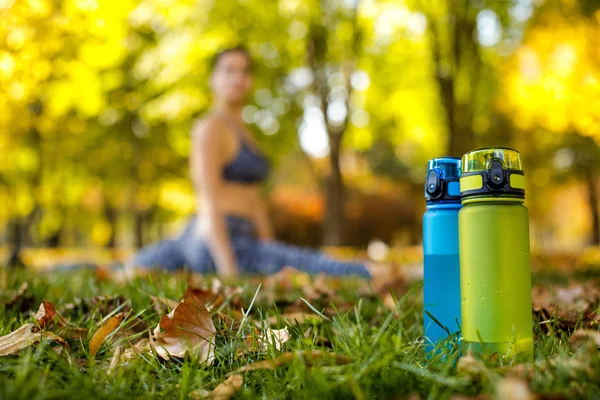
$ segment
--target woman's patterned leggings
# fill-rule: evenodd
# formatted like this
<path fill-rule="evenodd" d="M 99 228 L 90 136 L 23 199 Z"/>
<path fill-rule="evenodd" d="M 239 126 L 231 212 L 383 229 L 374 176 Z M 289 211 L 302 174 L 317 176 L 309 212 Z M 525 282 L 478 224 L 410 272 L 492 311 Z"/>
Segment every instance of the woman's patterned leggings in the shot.
<path fill-rule="evenodd" d="M 248 274 L 272 274 L 277 272 L 287 265 L 311 274 L 323 273 L 338 276 L 354 275 L 369 278 L 370 274 L 364 264 L 358 263 L 336 261 L 320 252 L 306 248 L 288 245 L 277 241 L 268 242 L 258 241 L 253 224 L 249 221 L 240 217 L 228 216 L 227 221 L 228 230 L 240 272 Z M 164 240 L 143 249 L 136 255 L 132 261 L 133 266 L 140 268 L 160 268 L 171 271 L 185 266 L 195 272 L 204 273 L 215 273 L 216 269 L 214 261 L 204 240 L 195 230 L 196 219 L 194 217 L 188 224 L 180 237 L 173 240 Z"/>

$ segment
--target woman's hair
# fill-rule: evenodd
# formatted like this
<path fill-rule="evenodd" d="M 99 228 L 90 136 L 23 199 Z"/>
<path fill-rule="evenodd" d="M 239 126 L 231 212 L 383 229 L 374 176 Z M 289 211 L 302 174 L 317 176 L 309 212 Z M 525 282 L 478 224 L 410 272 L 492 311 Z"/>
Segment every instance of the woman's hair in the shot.
<path fill-rule="evenodd" d="M 253 66 L 253 61 L 252 57 L 249 52 L 245 47 L 239 45 L 234 47 L 224 49 L 215 54 L 212 60 L 211 65 L 211 70 L 214 71 L 222 57 L 228 54 L 237 53 L 244 55 L 247 59 L 250 70 L 252 70 Z"/>

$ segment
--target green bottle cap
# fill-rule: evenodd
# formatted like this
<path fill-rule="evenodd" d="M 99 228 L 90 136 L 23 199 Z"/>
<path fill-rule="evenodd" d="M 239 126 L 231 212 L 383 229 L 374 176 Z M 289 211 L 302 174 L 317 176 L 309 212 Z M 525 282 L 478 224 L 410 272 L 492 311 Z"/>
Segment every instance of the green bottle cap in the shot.
<path fill-rule="evenodd" d="M 507 148 L 488 148 L 475 150 L 466 154 L 462 158 L 462 174 L 460 180 L 461 200 L 470 199 L 477 197 L 501 197 L 507 200 L 514 199 L 524 199 L 525 193 L 525 183 L 520 152 Z"/>

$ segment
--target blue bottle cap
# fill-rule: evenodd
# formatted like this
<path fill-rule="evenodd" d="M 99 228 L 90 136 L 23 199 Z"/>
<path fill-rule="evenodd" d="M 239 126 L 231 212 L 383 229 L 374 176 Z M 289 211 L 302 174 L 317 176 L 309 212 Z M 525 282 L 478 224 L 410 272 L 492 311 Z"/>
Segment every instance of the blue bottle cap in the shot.
<path fill-rule="evenodd" d="M 427 172 L 425 186 L 425 198 L 427 202 L 460 202 L 460 185 L 459 180 L 461 173 L 461 159 L 452 157 L 442 157 L 429 160 L 427 166 Z"/>

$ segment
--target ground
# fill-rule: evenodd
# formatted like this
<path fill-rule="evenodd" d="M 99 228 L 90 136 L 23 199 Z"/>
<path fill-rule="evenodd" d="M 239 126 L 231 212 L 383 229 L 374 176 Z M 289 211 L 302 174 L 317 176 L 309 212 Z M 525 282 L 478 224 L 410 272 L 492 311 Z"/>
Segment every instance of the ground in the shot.
<path fill-rule="evenodd" d="M 457 347 L 442 351 L 437 357 L 426 358 L 422 333 L 422 282 L 397 280 L 376 289 L 363 281 L 312 277 L 290 270 L 269 278 L 246 278 L 224 283 L 209 277 L 159 274 L 129 282 L 118 282 L 103 272 L 87 270 L 42 272 L 1 269 L 0 348 L 0 399 L 85 398 L 258 398 L 503 398 L 600 398 L 600 369 L 598 321 L 599 275 L 592 273 L 574 276 L 540 273 L 534 274 L 534 308 L 535 360 L 522 362 L 499 357 L 483 360 L 466 353 L 459 359 L 451 354 Z"/>

